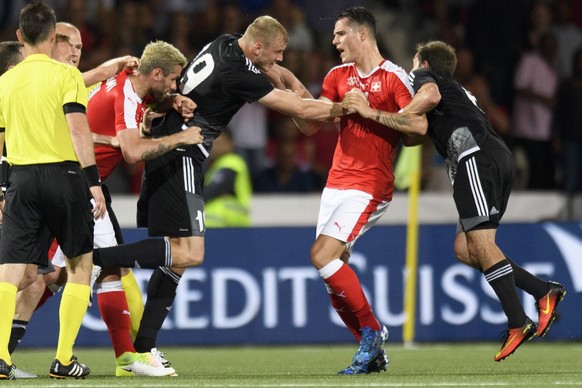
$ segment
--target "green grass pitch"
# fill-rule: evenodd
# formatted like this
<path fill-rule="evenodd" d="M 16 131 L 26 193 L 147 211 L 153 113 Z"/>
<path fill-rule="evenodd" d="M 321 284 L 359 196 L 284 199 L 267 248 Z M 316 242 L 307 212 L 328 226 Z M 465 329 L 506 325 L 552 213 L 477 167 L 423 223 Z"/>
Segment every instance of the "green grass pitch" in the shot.
<path fill-rule="evenodd" d="M 13 356 L 13 361 L 22 369 L 39 374 L 39 379 L 3 382 L 4 386 L 103 387 L 126 386 L 161 387 L 351 387 L 521 387 L 582 386 L 582 342 L 543 342 L 536 340 L 521 346 L 514 354 L 499 363 L 493 361 L 493 356 L 500 345 L 496 343 L 462 344 L 419 344 L 410 347 L 388 343 L 385 348 L 390 358 L 390 364 L 386 372 L 355 376 L 337 376 L 337 371 L 348 366 L 357 346 L 335 345 L 247 347 L 175 347 L 162 349 L 179 373 L 179 377 L 147 378 L 118 378 L 114 376 L 114 355 L 111 349 L 77 348 L 76 353 L 80 361 L 89 365 L 93 372 L 84 380 L 53 380 L 48 377 L 48 371 L 55 349 L 19 349 Z"/>

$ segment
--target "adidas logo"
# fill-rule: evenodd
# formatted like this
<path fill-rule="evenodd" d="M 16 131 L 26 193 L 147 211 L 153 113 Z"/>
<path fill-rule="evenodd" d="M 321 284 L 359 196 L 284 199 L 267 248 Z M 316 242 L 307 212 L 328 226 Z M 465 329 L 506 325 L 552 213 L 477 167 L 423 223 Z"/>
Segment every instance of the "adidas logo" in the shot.
<path fill-rule="evenodd" d="M 500 214 L 499 213 L 499 211 L 494 207 L 492 207 L 490 211 L 490 215 Z"/>

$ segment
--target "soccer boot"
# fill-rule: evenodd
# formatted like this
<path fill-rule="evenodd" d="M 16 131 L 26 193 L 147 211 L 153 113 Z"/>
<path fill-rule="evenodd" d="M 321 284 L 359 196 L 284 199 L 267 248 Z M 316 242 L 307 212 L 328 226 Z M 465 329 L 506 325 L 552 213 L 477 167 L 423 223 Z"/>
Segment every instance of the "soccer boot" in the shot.
<path fill-rule="evenodd" d="M 171 365 L 170 361 L 166 359 L 164 353 L 160 351 L 156 348 L 152 348 L 150 352 L 157 365 L 160 365 L 166 368 L 170 368 L 172 366 Z M 178 376 L 174 369 L 174 373 L 170 375 L 172 376 Z"/>
<path fill-rule="evenodd" d="M 7 364 L 4 360 L 0 359 L 0 380 L 11 380 L 15 379 L 15 374 L 14 372 L 16 368 L 14 364 L 10 365 Z"/>
<path fill-rule="evenodd" d="M 556 309 L 559 302 L 563 299 L 566 294 L 566 290 L 561 284 L 550 281 L 549 284 L 549 292 L 540 299 L 536 301 L 536 306 L 538 313 L 537 336 L 542 337 L 546 335 L 551 325 L 556 318 Z"/>
<path fill-rule="evenodd" d="M 140 376 L 159 377 L 172 375 L 176 371 L 170 367 L 165 367 L 157 362 L 150 353 L 140 353 L 126 352 L 116 358 L 116 368 L 115 373 L 117 377 L 129 377 Z"/>
<path fill-rule="evenodd" d="M 368 327 L 364 327 L 361 331 L 362 335 L 358 349 L 352 360 L 351 365 L 344 369 L 338 372 L 338 374 L 347 375 L 360 374 L 364 374 L 386 370 L 389 361 L 382 347 L 388 338 L 388 331 L 384 325 L 380 331 L 373 330 Z"/>
<path fill-rule="evenodd" d="M 99 266 L 94 264 L 92 268 L 90 282 L 90 292 L 89 307 L 91 307 L 93 302 L 94 291 L 94 287 L 96 282 L 102 271 L 102 268 Z"/>
<path fill-rule="evenodd" d="M 17 367 L 15 367 L 14 370 L 14 375 L 16 379 L 31 379 L 39 377 L 35 374 L 22 370 Z"/>
<path fill-rule="evenodd" d="M 49 377 L 59 379 L 64 379 L 68 377 L 73 377 L 76 379 L 84 379 L 90 373 L 90 369 L 87 365 L 79 363 L 76 357 L 72 356 L 69 364 L 65 365 L 61 363 L 58 359 L 54 359 L 49 372 Z"/>
<path fill-rule="evenodd" d="M 494 355 L 494 361 L 500 361 L 504 359 L 510 355 L 523 343 L 527 340 L 529 340 L 536 335 L 536 326 L 534 322 L 528 317 L 527 317 L 524 325 L 520 327 L 511 329 L 508 328 L 504 337 L 503 344 L 499 351 Z"/>

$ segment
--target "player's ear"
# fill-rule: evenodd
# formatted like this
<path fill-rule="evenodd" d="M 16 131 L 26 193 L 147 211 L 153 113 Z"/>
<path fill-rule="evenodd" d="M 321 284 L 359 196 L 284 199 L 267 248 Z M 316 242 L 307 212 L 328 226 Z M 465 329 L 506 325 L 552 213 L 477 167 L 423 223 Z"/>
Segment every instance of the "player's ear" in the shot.
<path fill-rule="evenodd" d="M 359 29 L 358 34 L 360 41 L 364 41 L 368 35 L 368 30 L 363 26 L 362 25 Z"/>
<path fill-rule="evenodd" d="M 264 43 L 260 41 L 256 41 L 253 45 L 252 47 L 253 53 L 256 57 L 260 56 L 265 47 Z"/>

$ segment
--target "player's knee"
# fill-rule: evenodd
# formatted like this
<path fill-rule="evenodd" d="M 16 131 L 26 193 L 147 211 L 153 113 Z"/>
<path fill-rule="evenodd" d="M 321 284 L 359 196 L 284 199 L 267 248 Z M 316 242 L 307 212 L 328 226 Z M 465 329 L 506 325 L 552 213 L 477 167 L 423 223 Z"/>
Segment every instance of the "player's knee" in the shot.
<path fill-rule="evenodd" d="M 460 262 L 469 266 L 473 266 L 472 261 L 470 256 L 467 241 L 462 234 L 458 234 L 454 242 L 454 251 L 456 259 Z"/>
<path fill-rule="evenodd" d="M 470 264 L 470 259 L 468 251 L 466 247 L 462 248 L 455 246 L 454 252 L 455 254 L 456 259 L 462 263 L 466 264 Z"/>
<path fill-rule="evenodd" d="M 18 289 L 21 290 L 30 286 L 34 284 L 37 280 L 39 276 L 38 276 L 36 267 L 32 266 L 27 266 L 27 268 L 24 273 L 19 285 L 18 284 Z"/>
<path fill-rule="evenodd" d="M 172 249 L 172 262 L 173 266 L 180 267 L 194 267 L 202 265 L 204 260 L 204 251 L 201 249 L 195 249 L 192 247 L 189 246 L 185 247 L 177 247 L 176 249 Z"/>
<path fill-rule="evenodd" d="M 196 267 L 202 265 L 204 261 L 204 255 L 197 252 L 192 252 L 190 256 L 189 257 L 189 262 L 188 260 L 189 265 L 187 266 L 192 267 Z"/>
<path fill-rule="evenodd" d="M 312 265 L 317 269 L 321 269 L 331 261 L 325 253 L 324 249 L 322 249 L 321 245 L 316 243 L 312 247 L 310 253 L 310 260 Z"/>

